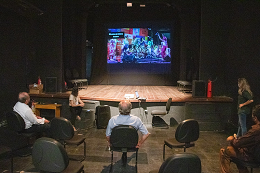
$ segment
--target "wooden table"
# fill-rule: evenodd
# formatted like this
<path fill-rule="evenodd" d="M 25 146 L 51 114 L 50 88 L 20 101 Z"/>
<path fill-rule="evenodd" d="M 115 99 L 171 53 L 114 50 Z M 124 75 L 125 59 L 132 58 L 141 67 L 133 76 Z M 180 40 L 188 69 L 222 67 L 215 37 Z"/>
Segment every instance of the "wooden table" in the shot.
<path fill-rule="evenodd" d="M 55 117 L 60 117 L 60 110 L 62 105 L 60 104 L 37 104 L 35 105 L 36 115 L 39 116 L 40 116 L 40 110 L 43 109 L 50 109 L 55 110 Z"/>

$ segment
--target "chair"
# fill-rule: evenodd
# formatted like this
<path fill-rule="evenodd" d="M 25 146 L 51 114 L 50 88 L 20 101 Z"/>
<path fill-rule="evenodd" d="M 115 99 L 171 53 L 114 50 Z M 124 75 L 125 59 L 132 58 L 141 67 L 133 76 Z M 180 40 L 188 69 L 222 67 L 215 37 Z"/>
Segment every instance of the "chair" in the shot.
<path fill-rule="evenodd" d="M 72 78 L 74 79 L 69 81 L 71 82 L 75 85 L 73 86 L 77 86 L 81 89 L 85 88 L 83 87 L 83 83 L 87 83 L 87 87 L 88 85 L 88 80 L 85 78 L 80 78 L 80 76 L 77 70 L 75 69 L 76 68 L 72 69 Z M 78 85 L 79 83 L 79 87 Z"/>
<path fill-rule="evenodd" d="M 10 148 L 11 150 L 10 154 L 11 160 L 11 170 L 13 170 L 13 159 L 15 156 L 24 157 L 31 155 L 31 148 L 32 144 L 31 139 L 35 137 L 35 139 L 39 137 L 40 133 L 34 132 L 30 133 L 26 132 L 24 132 L 25 127 L 25 123 L 23 118 L 16 112 L 15 111 L 11 111 L 6 113 L 6 115 L 7 125 L 8 129 L 3 130 L 4 135 L 1 137 L 5 137 L 4 138 L 3 142 L 5 146 Z"/>
<path fill-rule="evenodd" d="M 69 120 L 66 119 L 62 117 L 58 117 L 60 118 L 53 118 L 51 122 L 51 130 L 52 138 L 56 139 L 58 141 L 62 144 L 64 145 L 64 149 L 66 145 L 74 145 L 78 146 L 82 144 L 83 142 L 84 146 L 84 151 L 82 159 L 79 160 L 82 161 L 85 159 L 86 155 L 86 144 L 85 140 L 86 138 L 82 135 L 78 134 L 74 134 L 74 130 L 72 125 Z"/>
<path fill-rule="evenodd" d="M 163 153 L 163 160 L 165 160 L 165 146 L 167 146 L 172 149 L 173 148 L 184 148 L 184 153 L 186 150 L 186 148 L 194 147 L 195 145 L 194 141 L 196 141 L 199 137 L 199 125 L 197 121 L 193 119 L 187 119 L 180 123 L 177 128 L 175 134 L 175 138 L 168 139 L 164 140 Z"/>
<path fill-rule="evenodd" d="M 13 131 L 17 133 L 17 135 L 21 135 L 25 137 L 27 140 L 28 144 L 30 143 L 30 139 L 33 137 L 35 137 L 39 136 L 39 133 L 35 132 L 29 133 L 28 132 L 24 132 L 25 128 L 25 124 L 24 120 L 17 112 L 13 111 L 9 112 L 7 112 L 6 117 L 8 128 Z"/>
<path fill-rule="evenodd" d="M 127 125 L 120 125 L 115 127 L 112 130 L 110 138 L 111 148 L 110 146 L 111 154 L 111 164 L 110 171 L 112 170 L 113 162 L 113 151 L 122 152 L 123 154 L 123 156 L 126 156 L 126 153 L 129 152 L 136 152 L 136 161 L 135 165 L 137 170 L 137 164 L 138 148 L 135 147 L 137 146 L 139 137 L 137 131 L 133 126 Z M 125 167 L 127 159 L 128 158 L 124 157 L 122 157 L 123 164 Z"/>
<path fill-rule="evenodd" d="M 259 168 L 260 166 L 260 146 L 256 147 L 255 151 L 254 160 L 252 161 L 247 161 L 241 160 L 237 158 L 231 157 L 231 162 L 232 162 L 236 164 L 241 165 L 245 167 L 250 168 L 251 171 L 249 172 L 253 173 L 253 168 Z"/>
<path fill-rule="evenodd" d="M 178 82 L 177 80 L 177 87 L 178 91 L 180 91 L 184 93 L 188 92 L 192 92 L 192 83 L 188 81 L 179 80 Z"/>
<path fill-rule="evenodd" d="M 201 161 L 199 157 L 197 155 L 189 153 L 182 153 L 180 154 L 176 154 L 166 159 L 167 160 L 163 162 L 158 172 L 158 170 L 156 170 L 151 171 L 148 173 L 201 173 Z"/>
<path fill-rule="evenodd" d="M 165 111 L 159 110 L 153 110 L 151 113 L 152 117 L 153 115 L 152 122 L 152 126 L 155 127 L 167 127 L 168 129 L 168 124 L 160 117 L 164 116 L 169 113 L 172 100 L 172 98 L 169 98 L 166 104 L 166 109 Z"/>
<path fill-rule="evenodd" d="M 32 161 L 34 166 L 41 172 L 52 172 L 73 173 L 78 173 L 82 172 L 84 173 L 84 169 L 83 171 L 84 166 L 80 162 L 74 161 L 69 161 L 68 155 L 67 155 L 66 151 L 60 143 L 52 138 L 43 137 L 38 139 L 37 139 L 33 146 L 32 155 Z"/>

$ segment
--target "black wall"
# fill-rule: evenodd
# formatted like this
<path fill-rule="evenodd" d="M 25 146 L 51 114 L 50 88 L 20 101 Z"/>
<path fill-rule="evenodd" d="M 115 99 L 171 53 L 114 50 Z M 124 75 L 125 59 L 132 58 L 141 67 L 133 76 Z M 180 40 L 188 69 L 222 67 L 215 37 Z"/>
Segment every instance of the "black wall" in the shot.
<path fill-rule="evenodd" d="M 258 29 L 260 26 L 260 19 L 256 16 L 260 16 L 260 1 L 227 1 L 223 0 L 219 1 L 212 1 L 202 0 L 201 7 L 201 20 L 200 69 L 200 79 L 205 80 L 212 78 L 212 80 L 217 79 L 213 84 L 213 95 L 224 96 L 228 96 L 234 98 L 233 110 L 234 116 L 236 119 L 237 99 L 237 79 L 243 77 L 247 79 L 251 87 L 251 89 L 254 95 L 254 104 L 259 104 L 260 91 L 258 87 L 260 83 L 259 73 L 257 69 L 260 64 L 259 57 L 260 52 L 259 48 L 260 36 Z"/>
<path fill-rule="evenodd" d="M 40 2 L 34 1 L 33 2 L 42 8 L 43 14 L 39 16 L 37 12 L 29 13 L 26 10 L 24 11 L 18 7 L 14 8 L 5 4 L 2 7 L 0 2 L 0 31 L 1 35 L 0 44 L 1 75 L 0 80 L 1 99 L 0 110 L 0 118 L 4 115 L 6 111 L 12 110 L 12 108 L 17 101 L 18 93 L 22 91 L 29 91 L 28 84 L 37 83 L 38 76 L 40 76 L 44 85 L 46 77 L 57 77 L 58 81 L 58 91 L 62 91 L 63 83 L 63 69 L 62 46 L 62 26 L 61 28 L 62 20 L 62 1 L 48 2 L 48 4 Z"/>

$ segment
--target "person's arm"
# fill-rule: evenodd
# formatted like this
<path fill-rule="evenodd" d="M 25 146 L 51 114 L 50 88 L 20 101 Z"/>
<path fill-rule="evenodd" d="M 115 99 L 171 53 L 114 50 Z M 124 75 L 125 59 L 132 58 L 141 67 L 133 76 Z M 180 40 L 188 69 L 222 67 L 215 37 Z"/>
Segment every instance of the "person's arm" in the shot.
<path fill-rule="evenodd" d="M 84 102 L 79 98 L 81 97 L 78 97 L 79 105 L 79 106 L 84 107 Z"/>
<path fill-rule="evenodd" d="M 139 139 L 137 146 L 136 144 L 136 148 L 140 148 L 141 146 L 148 137 L 149 137 L 150 133 L 146 133 L 148 134 L 142 135 L 142 136 L 140 140 Z"/>
<path fill-rule="evenodd" d="M 253 96 L 246 90 L 245 90 L 242 92 L 242 96 L 247 99 L 247 101 L 243 103 L 239 104 L 239 108 L 240 108 L 244 106 L 248 105 L 253 102 Z"/>
<path fill-rule="evenodd" d="M 164 41 L 160 36 L 158 33 L 158 39 L 159 37 L 160 41 Z"/>
<path fill-rule="evenodd" d="M 242 148 L 250 146 L 255 145 L 255 139 L 257 135 L 258 137 L 259 133 L 255 131 L 255 128 L 254 130 L 252 125 L 252 129 L 250 129 L 247 133 L 242 136 L 241 136 L 236 139 L 235 138 L 231 141 L 231 145 L 235 147 L 236 148 Z"/>
<path fill-rule="evenodd" d="M 139 123 L 140 123 L 138 127 L 139 130 L 142 134 L 142 136 L 138 142 L 137 146 L 136 147 L 136 148 L 140 148 L 141 146 L 144 142 L 149 136 L 150 134 L 147 129 L 145 125 L 143 123 L 139 117 L 138 119 Z"/>
<path fill-rule="evenodd" d="M 239 103 L 239 108 L 240 108 L 249 104 L 253 102 L 253 100 L 249 100 L 244 103 L 240 104 Z"/>
<path fill-rule="evenodd" d="M 110 136 L 106 136 L 106 141 L 107 139 L 108 146 L 111 146 L 110 141 Z"/>
<path fill-rule="evenodd" d="M 112 128 L 110 126 L 111 119 L 110 119 L 107 126 L 106 133 L 106 138 L 109 148 L 111 145 L 110 141 L 110 137 L 112 130 Z"/>
<path fill-rule="evenodd" d="M 36 115 L 31 111 L 33 110 L 27 110 L 25 114 L 27 120 L 29 121 L 33 124 L 44 124 L 45 122 L 45 118 L 40 118 L 42 119 L 37 118 Z"/>

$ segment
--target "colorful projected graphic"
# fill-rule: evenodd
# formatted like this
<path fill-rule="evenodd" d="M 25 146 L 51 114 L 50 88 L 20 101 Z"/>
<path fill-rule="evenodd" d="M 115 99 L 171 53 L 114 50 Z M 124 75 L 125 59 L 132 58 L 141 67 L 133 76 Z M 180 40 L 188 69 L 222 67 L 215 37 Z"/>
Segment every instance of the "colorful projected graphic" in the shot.
<path fill-rule="evenodd" d="M 169 44 L 170 37 L 170 33 L 169 29 L 154 30 L 150 28 L 115 28 L 111 29 L 108 29 L 107 53 L 107 63 L 111 64 L 114 63 L 171 63 L 171 50 Z"/>

